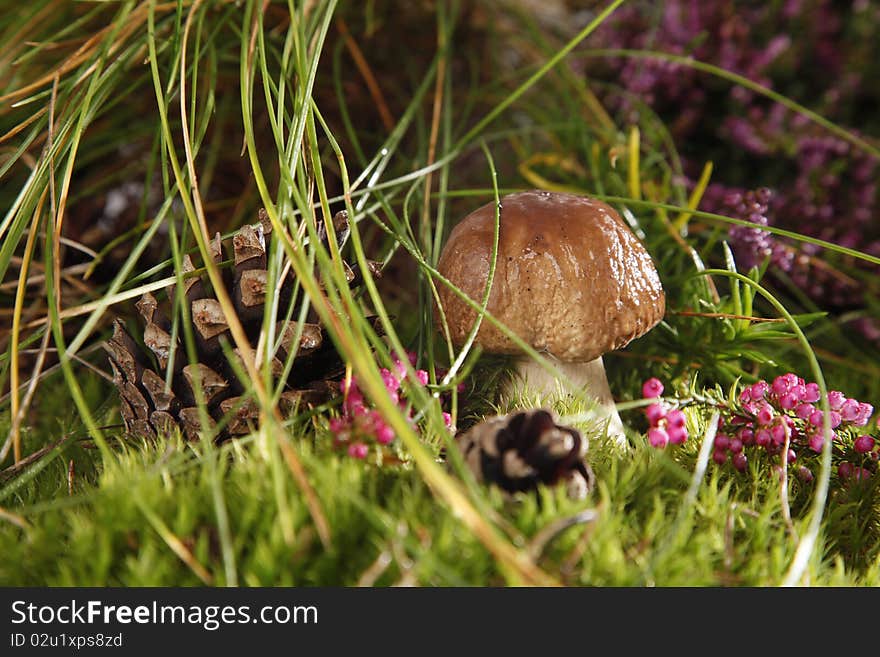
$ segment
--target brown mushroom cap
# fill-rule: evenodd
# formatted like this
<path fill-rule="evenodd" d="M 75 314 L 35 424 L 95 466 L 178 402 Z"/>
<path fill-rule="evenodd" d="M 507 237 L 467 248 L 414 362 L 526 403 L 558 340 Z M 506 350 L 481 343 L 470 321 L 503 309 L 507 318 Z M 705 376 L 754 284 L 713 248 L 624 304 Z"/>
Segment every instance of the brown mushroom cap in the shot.
<path fill-rule="evenodd" d="M 497 265 L 487 310 L 532 347 L 564 361 L 585 362 L 622 347 L 646 332 L 659 322 L 665 311 L 665 296 L 651 257 L 612 207 L 600 201 L 572 194 L 541 191 L 527 191 L 502 197 Z M 438 270 L 478 304 L 482 300 L 491 262 L 496 205 L 491 202 L 466 216 L 452 231 L 439 260 Z M 445 285 L 438 288 L 453 342 L 463 343 L 478 314 Z M 489 352 L 519 354 L 520 349 L 487 320 L 482 323 L 476 340 Z"/>

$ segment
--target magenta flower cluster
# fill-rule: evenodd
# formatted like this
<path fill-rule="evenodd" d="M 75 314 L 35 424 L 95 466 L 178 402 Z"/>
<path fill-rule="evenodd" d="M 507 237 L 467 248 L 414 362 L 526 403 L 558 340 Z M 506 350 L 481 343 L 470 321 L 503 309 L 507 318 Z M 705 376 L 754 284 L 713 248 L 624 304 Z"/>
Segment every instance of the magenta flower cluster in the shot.
<path fill-rule="evenodd" d="M 707 399 L 688 399 L 689 404 L 705 403 L 721 409 L 721 416 L 713 447 L 713 459 L 719 466 L 729 462 L 740 473 L 748 468 L 748 453 L 757 457 L 762 454 L 777 459 L 785 448 L 787 463 L 792 464 L 800 460 L 807 461 L 822 451 L 825 443 L 825 413 L 820 406 L 821 393 L 818 384 L 806 381 L 792 372 L 775 377 L 772 382 L 760 380 L 742 389 L 735 405 Z M 874 409 L 872 405 L 847 396 L 833 389 L 828 394 L 828 421 L 834 458 L 838 461 L 838 475 L 842 480 L 868 478 L 875 469 L 880 453 L 877 439 L 864 429 L 870 425 Z M 653 447 L 665 447 L 672 439 L 663 440 L 662 430 L 669 434 L 669 421 L 661 428 L 659 417 L 669 418 L 671 413 L 661 400 L 647 406 L 645 414 L 650 424 L 648 439 Z M 642 393 L 646 399 L 657 398 L 663 391 L 663 384 L 653 377 L 644 383 Z M 802 480 L 812 480 L 812 472 L 808 466 L 798 464 L 794 471 Z M 671 425 L 684 424 L 676 416 Z"/>
<path fill-rule="evenodd" d="M 345 449 L 352 458 L 364 459 L 369 455 L 371 446 L 381 450 L 392 444 L 396 437 L 394 430 L 389 426 L 379 411 L 369 406 L 358 384 L 356 377 L 340 381 L 340 390 L 343 396 L 342 414 L 330 420 L 329 427 L 334 436 L 334 446 L 338 449 Z M 394 403 L 405 409 L 411 421 L 413 417 L 411 404 L 406 398 L 402 384 L 408 373 L 406 366 L 395 354 L 393 357 L 394 369 L 382 368 L 380 372 L 387 393 Z M 427 370 L 418 369 L 415 373 L 416 384 L 420 386 L 427 386 L 429 379 Z M 443 411 L 443 417 L 448 429 L 453 430 L 451 413 Z M 408 356 L 411 364 L 415 367 L 416 355 L 411 352 Z"/>
<path fill-rule="evenodd" d="M 688 439 L 688 433 L 686 427 L 686 419 L 683 412 L 679 409 L 671 407 L 663 401 L 659 400 L 645 408 L 645 414 L 650 426 L 647 434 L 650 444 L 656 448 L 664 448 L 669 444 L 682 444 Z M 644 383 L 642 389 L 643 397 L 647 399 L 658 398 L 662 395 L 664 388 L 663 384 L 656 378 L 651 378 Z"/>

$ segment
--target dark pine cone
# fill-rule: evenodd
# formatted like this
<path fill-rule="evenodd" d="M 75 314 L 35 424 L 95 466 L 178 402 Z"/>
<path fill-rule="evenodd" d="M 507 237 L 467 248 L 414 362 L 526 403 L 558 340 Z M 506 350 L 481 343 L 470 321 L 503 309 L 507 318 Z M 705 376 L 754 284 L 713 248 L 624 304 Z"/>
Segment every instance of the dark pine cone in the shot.
<path fill-rule="evenodd" d="M 172 343 L 171 322 L 153 294 L 145 293 L 136 305 L 144 323 L 143 340 L 146 350 L 139 346 L 119 319 L 114 321 L 114 332 L 106 346 L 120 398 L 121 412 L 127 431 L 137 437 L 152 438 L 158 433 L 167 434 L 177 426 L 189 440 L 197 440 L 201 426 L 195 391 L 198 379 L 207 406 L 209 430 L 224 419 L 226 424 L 216 434 L 217 441 L 249 433 L 256 424 L 259 413 L 256 403 L 243 395 L 244 389 L 222 350 L 222 341 L 233 344 L 222 308 L 206 283 L 195 275 L 183 281 L 199 358 L 196 363 L 190 363 L 180 341 Z M 345 364 L 318 323 L 305 323 L 295 344 L 298 326 L 296 321 L 279 321 L 275 327 L 281 345 L 272 362 L 273 376 L 283 377 L 284 363 L 293 349 L 296 355 L 278 405 L 283 415 L 289 415 L 300 403 L 313 404 L 324 402 L 338 391 L 338 381 L 344 376 Z M 224 281 L 252 347 L 257 344 L 262 326 L 268 278 L 265 236 L 272 227 L 261 213 L 261 223 L 242 227 L 232 238 L 234 269 L 224 271 Z M 280 309 L 291 302 L 296 278 L 290 273 L 280 285 Z M 347 236 L 348 222 L 346 214 L 340 211 L 333 220 L 338 243 L 342 244 Z M 219 264 L 223 258 L 223 246 L 218 232 L 210 244 L 212 259 Z M 352 288 L 363 282 L 359 271 L 345 264 L 346 278 Z M 184 273 L 196 270 L 189 256 L 183 256 Z M 380 275 L 379 264 L 370 262 L 370 269 L 374 276 Z M 326 243 L 326 231 L 321 223 L 317 235 Z M 169 299 L 176 293 L 176 285 L 168 289 Z M 167 386 L 169 362 L 173 369 Z M 242 359 L 237 349 L 232 349 L 235 356 Z"/>
<path fill-rule="evenodd" d="M 476 425 L 458 437 L 457 442 L 467 464 L 480 481 L 495 484 L 510 493 L 534 490 L 542 483 L 547 485 L 566 484 L 570 498 L 583 499 L 593 487 L 594 475 L 584 460 L 588 445 L 586 438 L 574 428 L 558 425 L 550 411 L 538 409 L 489 418 Z"/>

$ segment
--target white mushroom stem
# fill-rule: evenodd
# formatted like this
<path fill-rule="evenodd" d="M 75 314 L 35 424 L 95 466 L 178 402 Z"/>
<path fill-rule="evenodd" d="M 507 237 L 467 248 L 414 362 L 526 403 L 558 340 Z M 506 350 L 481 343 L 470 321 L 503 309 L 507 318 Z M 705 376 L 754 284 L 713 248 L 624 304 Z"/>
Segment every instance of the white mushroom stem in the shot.
<path fill-rule="evenodd" d="M 596 411 L 607 419 L 607 435 L 623 448 L 627 445 L 624 428 L 609 387 L 602 359 L 599 357 L 589 362 L 572 362 L 554 361 L 554 365 L 571 383 L 576 388 L 571 390 L 561 378 L 557 379 L 554 375 L 532 359 L 520 359 L 517 364 L 517 373 L 522 382 L 511 381 L 505 390 L 506 396 L 512 393 L 517 384 L 524 384 L 527 391 L 547 395 L 558 395 L 581 391 L 587 399 L 595 400 L 598 405 Z"/>

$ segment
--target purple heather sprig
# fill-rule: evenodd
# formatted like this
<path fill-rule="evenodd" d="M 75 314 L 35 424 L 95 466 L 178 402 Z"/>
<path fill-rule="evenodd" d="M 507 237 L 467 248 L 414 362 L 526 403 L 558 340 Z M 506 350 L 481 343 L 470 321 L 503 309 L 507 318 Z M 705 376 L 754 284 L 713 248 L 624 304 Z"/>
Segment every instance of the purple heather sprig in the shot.
<path fill-rule="evenodd" d="M 734 405 L 709 398 L 692 398 L 683 403 L 712 405 L 722 411 L 713 447 L 713 460 L 721 466 L 729 461 L 737 471 L 744 472 L 748 465 L 747 453 L 757 457 L 763 455 L 778 458 L 787 445 L 786 459 L 789 464 L 814 457 L 824 448 L 824 413 L 819 406 L 821 395 L 818 384 L 806 381 L 792 372 L 775 377 L 772 382 L 761 380 L 742 388 Z M 841 480 L 869 478 L 876 469 L 880 453 L 878 439 L 864 428 L 870 425 L 874 409 L 872 405 L 847 396 L 839 391 L 831 390 L 827 397 L 829 408 L 828 414 L 834 458 L 839 462 L 838 473 Z M 669 426 L 684 425 L 684 415 L 680 409 L 668 410 L 668 402 L 658 400 L 647 407 L 645 413 L 650 425 L 646 436 L 653 447 L 663 447 L 672 442 Z M 664 388 L 659 380 L 652 378 L 643 383 L 642 394 L 647 399 L 658 398 Z M 804 482 L 812 481 L 813 475 L 808 465 L 799 465 L 793 471 Z M 880 429 L 876 422 L 872 429 Z"/>
<path fill-rule="evenodd" d="M 817 126 L 806 117 L 738 85 L 717 85 L 711 76 L 662 58 L 624 57 L 617 60 L 584 59 L 585 75 L 595 78 L 604 74 L 625 92 L 612 92 L 606 102 L 628 122 L 639 123 L 639 108 L 646 104 L 664 118 L 677 144 L 712 143 L 720 139 L 747 156 L 729 158 L 729 166 L 715 159 L 715 176 L 699 208 L 748 220 L 756 227 L 733 227 L 730 237 L 738 263 L 745 270 L 770 258 L 770 275 L 782 272 L 822 308 L 834 312 L 865 308 L 870 290 L 838 267 L 838 258 L 811 244 L 785 244 L 759 228 L 770 224 L 874 255 L 880 255 L 880 234 L 873 219 L 880 207 L 877 179 L 880 160 Z M 692 0 L 668 0 L 664 3 L 632 2 L 619 9 L 595 34 L 598 47 L 659 51 L 717 65 L 806 104 L 838 123 L 861 126 L 864 109 L 878 104 L 876 88 L 863 82 L 870 73 L 880 33 L 880 4 L 867 2 L 837 3 L 832 0 L 792 0 L 743 6 L 730 0 L 709 3 Z M 725 200 L 734 193 L 745 199 L 748 188 L 729 186 L 729 181 L 747 174 L 746 185 L 772 185 L 773 201 L 757 211 Z M 848 325 L 868 339 L 880 344 L 880 319 L 852 314 Z M 704 156 L 684 152 L 683 169 L 695 182 L 705 163 Z M 876 275 L 880 267 L 857 260 L 845 266 Z M 790 74 L 798 70 L 810 72 L 808 77 Z"/>
<path fill-rule="evenodd" d="M 748 221 L 755 224 L 755 228 L 739 225 L 732 226 L 729 231 L 731 244 L 741 269 L 747 270 L 762 264 L 769 257 L 771 264 L 785 271 L 791 270 L 792 250 L 777 242 L 772 234 L 760 228 L 769 225 L 768 208 L 773 193 L 767 187 L 753 191 L 740 192 L 735 190 L 726 190 L 723 197 L 723 210 L 725 214 Z"/>
<path fill-rule="evenodd" d="M 755 227 L 736 225 L 729 229 L 730 242 L 740 269 L 746 270 L 759 265 L 769 258 L 770 275 L 783 271 L 798 288 L 829 310 L 850 309 L 864 305 L 865 287 L 824 260 L 822 249 L 810 243 L 787 244 L 760 227 L 772 225 L 794 228 L 801 233 L 850 248 L 860 249 L 871 255 L 880 255 L 880 240 L 873 237 L 870 220 L 877 206 L 877 187 L 870 175 L 878 161 L 862 155 L 850 155 L 860 163 L 848 177 L 830 172 L 841 168 L 841 163 L 833 158 L 848 152 L 848 145 L 838 139 L 803 139 L 811 145 L 807 151 L 815 154 L 799 161 L 797 168 L 800 172 L 794 183 L 795 189 L 772 194 L 767 188 L 748 191 L 713 183 L 707 186 L 700 208 L 751 222 Z M 868 316 L 850 319 L 853 328 L 870 340 L 880 343 L 880 323 Z M 852 265 L 867 271 L 880 272 L 880 267 L 860 262 Z M 817 149 L 825 155 L 816 155 Z M 816 164 L 817 157 L 823 164 Z"/>
<path fill-rule="evenodd" d="M 360 388 L 356 377 L 352 376 L 340 382 L 340 390 L 343 395 L 342 414 L 330 420 L 329 428 L 334 437 L 334 446 L 339 449 L 345 449 L 350 456 L 357 459 L 365 459 L 369 454 L 372 445 L 381 450 L 392 444 L 396 437 L 395 432 L 385 421 L 380 412 L 368 405 Z M 386 392 L 393 402 L 405 410 L 409 419 L 413 422 L 413 410 L 405 395 L 402 383 L 408 374 L 406 364 L 394 355 L 393 359 L 394 369 L 381 368 L 380 373 Z M 427 386 L 429 379 L 428 372 L 420 369 L 415 371 L 415 378 L 418 386 Z M 451 414 L 443 410 L 443 418 L 448 429 L 454 433 Z M 415 366 L 416 354 L 411 351 L 408 355 L 411 364 Z"/>
<path fill-rule="evenodd" d="M 767 86 L 771 84 L 769 68 L 788 52 L 792 44 L 789 35 L 782 33 L 762 38 L 756 36 L 755 26 L 766 23 L 773 13 L 765 8 L 733 7 L 732 1 L 708 3 L 695 0 L 669 0 L 661 5 L 654 3 L 636 3 L 620 8 L 609 21 L 598 30 L 595 36 L 601 47 L 655 50 L 678 55 L 689 55 L 700 61 L 711 62 Z M 641 101 L 657 108 L 675 108 L 676 119 L 672 127 L 675 134 L 681 136 L 699 128 L 712 99 L 706 88 L 705 77 L 695 70 L 666 59 L 621 59 L 611 65 L 621 86 Z M 615 98 L 619 108 L 633 122 L 638 121 L 638 107 L 628 95 Z M 753 102 L 753 93 L 744 88 L 735 86 L 728 94 L 739 103 Z"/>

